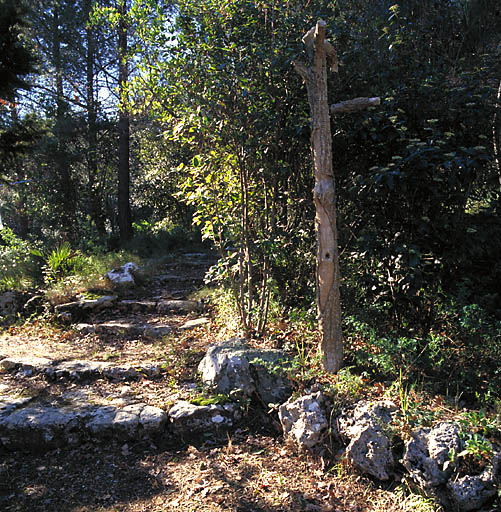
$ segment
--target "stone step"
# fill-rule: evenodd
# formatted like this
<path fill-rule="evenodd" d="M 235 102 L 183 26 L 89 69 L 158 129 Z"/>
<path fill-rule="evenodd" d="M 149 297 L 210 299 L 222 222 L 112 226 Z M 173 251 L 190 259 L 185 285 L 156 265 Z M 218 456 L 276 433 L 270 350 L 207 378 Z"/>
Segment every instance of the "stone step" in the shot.
<path fill-rule="evenodd" d="M 172 327 L 164 323 L 139 323 L 125 319 L 116 320 L 94 324 L 84 323 L 77 324 L 76 328 L 79 333 L 84 334 L 95 333 L 105 335 L 123 336 L 128 338 L 145 337 L 155 339 L 168 335 L 172 332 Z"/>
<path fill-rule="evenodd" d="M 198 275 L 190 274 L 190 276 L 176 274 L 174 273 L 169 273 L 157 275 L 154 279 L 157 285 L 165 286 L 171 284 L 176 283 L 177 286 L 180 283 L 184 283 L 186 288 L 190 288 L 194 285 L 202 284 L 204 279 L 205 273 L 203 272 Z"/>
<path fill-rule="evenodd" d="M 130 312 L 152 313 L 156 312 L 160 314 L 165 314 L 170 312 L 185 313 L 197 312 L 201 311 L 203 306 L 200 302 L 189 300 L 166 299 L 161 297 L 157 297 L 150 300 L 123 300 L 117 303 L 117 306 L 120 310 Z"/>
<path fill-rule="evenodd" d="M 94 406 L 90 404 L 74 404 L 66 406 L 48 405 L 40 403 L 30 403 L 14 406 L 4 397 L 2 401 L 4 405 L 4 411 L 0 413 L 0 446 L 9 451 L 26 450 L 37 452 L 70 445 L 77 445 L 89 440 L 102 441 L 116 440 L 121 441 L 138 440 L 163 434 L 169 417 L 162 409 L 142 403 L 128 405 L 124 407 L 106 406 Z"/>
<path fill-rule="evenodd" d="M 117 296 L 103 296 L 98 299 L 92 300 L 83 300 L 62 304 L 55 306 L 55 311 L 58 315 L 70 319 L 82 319 L 98 312 L 114 307 L 122 311 L 129 313 L 153 313 L 157 312 L 163 314 L 170 312 L 188 313 L 201 311 L 203 307 L 201 302 L 189 300 L 169 299 L 159 296 L 147 300 L 129 299 L 117 301 Z"/>
<path fill-rule="evenodd" d="M 204 317 L 200 318 L 194 319 L 193 320 L 189 320 L 182 325 L 179 329 L 182 330 L 189 330 L 197 328 L 208 324 L 210 321 L 208 318 Z"/>
<path fill-rule="evenodd" d="M 99 442 L 125 442 L 146 439 L 158 441 L 182 442 L 223 435 L 243 416 L 238 405 L 234 403 L 203 405 L 196 405 L 183 400 L 176 402 L 167 413 L 163 409 L 140 402 L 123 406 L 109 405 L 94 405 L 90 402 L 65 400 L 65 404 L 45 403 L 31 399 L 18 399 L 0 396 L 0 450 L 42 452 L 61 447 L 74 446 L 88 441 Z"/>
<path fill-rule="evenodd" d="M 82 381 L 103 378 L 114 381 L 136 380 L 144 377 L 149 378 L 154 378 L 160 376 L 164 365 L 160 362 L 143 364 L 130 364 L 118 365 L 108 362 L 77 360 L 59 362 L 51 359 L 32 357 L 34 358 L 5 358 L 0 361 L 0 368 L 12 372 L 18 372 L 25 376 L 30 376 L 38 374 L 45 376 L 49 380 L 69 379 L 77 381 Z"/>

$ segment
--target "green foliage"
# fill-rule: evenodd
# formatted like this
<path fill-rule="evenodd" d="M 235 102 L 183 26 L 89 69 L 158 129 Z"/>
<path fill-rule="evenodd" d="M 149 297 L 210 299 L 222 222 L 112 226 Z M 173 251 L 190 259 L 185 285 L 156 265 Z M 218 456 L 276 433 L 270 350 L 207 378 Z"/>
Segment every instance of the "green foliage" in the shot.
<path fill-rule="evenodd" d="M 32 244 L 18 237 L 10 228 L 6 227 L 0 231 L 0 237 L 1 241 L 0 248 L 0 289 L 15 289 L 24 288 L 32 284 L 36 277 L 37 272 L 36 269 L 36 244 Z"/>
<path fill-rule="evenodd" d="M 347 316 L 345 320 L 345 333 L 347 361 L 377 379 L 398 380 L 401 371 L 414 382 L 427 382 L 431 389 L 437 392 L 460 395 L 471 400 L 486 400 L 491 407 L 498 401 L 501 382 L 498 362 L 501 354 L 501 323 L 491 318 L 484 309 L 477 305 L 463 305 L 452 298 L 442 298 L 434 306 L 434 319 L 429 329 L 411 324 L 397 331 L 380 324 L 378 328 L 372 327 L 378 323 L 381 314 L 377 311 L 370 317 L 365 310 L 361 316 Z"/>
<path fill-rule="evenodd" d="M 68 242 L 64 242 L 56 248 L 49 252 L 46 258 L 46 264 L 44 268 L 44 279 L 47 284 L 63 280 L 67 277 L 81 270 L 84 264 L 84 258 L 79 252 L 73 250 Z"/>
<path fill-rule="evenodd" d="M 3 100 L 14 100 L 15 92 L 18 89 L 28 89 L 29 85 L 26 79 L 28 74 L 34 72 L 35 58 L 27 36 L 26 29 L 28 24 L 26 18 L 27 6 L 25 1 L 13 0 L 0 0 L 0 98 Z"/>
<path fill-rule="evenodd" d="M 166 225 L 162 222 L 152 224 L 144 219 L 142 222 L 133 224 L 134 234 L 132 238 L 124 245 L 123 250 L 137 255 L 142 258 L 150 258 L 156 255 L 165 254 L 174 249 L 196 245 L 200 243 L 200 236 L 195 229 L 186 228 L 182 226 L 170 224 Z"/>
<path fill-rule="evenodd" d="M 217 394 L 212 396 L 198 396 L 190 399 L 190 403 L 196 405 L 200 406 L 219 405 L 223 405 L 228 403 L 233 400 L 227 395 L 221 394 Z"/>
<path fill-rule="evenodd" d="M 465 449 L 457 457 L 471 456 L 480 462 L 490 459 L 493 453 L 492 443 L 487 438 L 500 428 L 499 421 L 493 418 L 489 418 L 484 411 L 469 411 L 464 413 L 459 421 L 461 427 L 460 436 L 465 445 Z"/>

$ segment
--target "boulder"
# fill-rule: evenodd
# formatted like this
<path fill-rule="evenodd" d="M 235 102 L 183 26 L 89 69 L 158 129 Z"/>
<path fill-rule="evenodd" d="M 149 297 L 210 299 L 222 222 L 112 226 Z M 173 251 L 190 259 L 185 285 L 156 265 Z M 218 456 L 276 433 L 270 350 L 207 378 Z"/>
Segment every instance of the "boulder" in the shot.
<path fill-rule="evenodd" d="M 496 496 L 500 481 L 501 452 L 495 451 L 492 460 L 492 464 L 487 467 L 480 475 L 472 476 L 466 475 L 461 478 L 449 481 L 447 485 L 447 489 L 452 503 L 456 510 L 463 512 L 478 510 L 490 500 Z"/>
<path fill-rule="evenodd" d="M 229 395 L 232 391 L 238 390 L 244 395 L 249 397 L 256 393 L 265 404 L 280 404 L 287 400 L 291 393 L 290 382 L 281 368 L 289 363 L 289 358 L 284 352 L 277 350 L 254 349 L 248 346 L 240 340 L 230 340 L 230 341 L 210 347 L 198 368 L 202 376 L 203 382 L 214 389 L 217 393 Z"/>
<path fill-rule="evenodd" d="M 130 262 L 108 272 L 107 277 L 111 282 L 115 288 L 120 289 L 133 288 L 136 284 L 134 273 L 138 271 L 139 269 L 138 265 L 133 262 Z"/>
<path fill-rule="evenodd" d="M 324 401 L 324 396 L 319 391 L 318 393 L 303 396 L 294 400 L 291 398 L 279 408 L 279 418 L 286 436 L 290 437 L 304 451 L 312 449 L 323 441 L 326 432 L 328 428 L 328 423 L 325 411 L 323 407 Z"/>
<path fill-rule="evenodd" d="M 337 420 L 337 432 L 342 440 L 349 443 L 346 449 L 346 455 L 353 465 L 360 471 L 381 480 L 388 480 L 393 472 L 394 462 L 389 435 L 385 429 L 385 425 L 391 422 L 391 416 L 398 409 L 393 402 L 387 401 L 372 402 L 364 400 L 343 410 Z"/>
<path fill-rule="evenodd" d="M 462 443 L 459 437 L 459 427 L 453 423 L 442 422 L 431 428 L 421 428 L 411 433 L 411 439 L 407 442 L 402 462 L 414 480 L 425 490 L 431 490 L 447 482 L 453 472 L 453 466 L 450 462 L 450 453 L 460 453 L 462 447 Z"/>

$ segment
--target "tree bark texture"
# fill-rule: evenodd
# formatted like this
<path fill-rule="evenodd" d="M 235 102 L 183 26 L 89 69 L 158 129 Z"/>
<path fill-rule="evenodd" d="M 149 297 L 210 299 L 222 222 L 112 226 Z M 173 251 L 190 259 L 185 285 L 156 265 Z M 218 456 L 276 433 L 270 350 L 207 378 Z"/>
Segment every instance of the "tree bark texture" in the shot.
<path fill-rule="evenodd" d="M 304 39 L 306 44 L 310 44 L 309 53 L 313 50 L 313 66 L 307 67 L 298 61 L 293 64 L 306 83 L 311 114 L 311 142 L 314 164 L 315 185 L 313 193 L 316 212 L 315 220 L 317 235 L 317 300 L 321 340 L 320 347 L 325 370 L 334 374 L 341 368 L 343 360 L 343 345 L 341 323 L 340 293 L 339 289 L 340 281 L 336 217 L 336 196 L 332 162 L 332 143 L 327 88 L 327 56 L 325 36 L 325 22 L 318 20 L 311 38 L 311 30 Z"/>
<path fill-rule="evenodd" d="M 71 239 L 74 229 L 74 219 L 75 197 L 73 183 L 70 174 L 70 169 L 65 147 L 66 131 L 66 107 L 64 95 L 63 78 L 63 63 L 61 55 L 61 33 L 59 9 L 57 3 L 53 9 L 53 16 L 52 20 L 53 26 L 53 49 L 53 62 L 55 70 L 56 86 L 56 123 L 55 127 L 56 139 L 56 147 L 54 159 L 60 189 L 62 193 L 62 199 L 61 203 L 63 207 L 59 217 L 59 226 L 62 232 L 62 238 Z"/>
<path fill-rule="evenodd" d="M 94 80 L 95 76 L 96 43 L 93 26 L 86 26 L 86 41 L 87 45 L 86 62 L 86 82 L 87 104 L 87 129 L 88 147 L 87 160 L 89 209 L 90 215 L 95 224 L 99 235 L 103 237 L 106 235 L 105 218 L 99 191 L 99 187 L 97 182 L 98 172 L 98 148 L 97 107 L 95 96 Z M 90 16 L 93 4 L 92 0 L 86 0 L 85 5 L 86 19 Z"/>
<path fill-rule="evenodd" d="M 331 105 L 330 110 L 331 114 L 335 115 L 358 112 L 372 106 L 380 105 L 380 98 L 378 97 L 369 98 L 363 97 L 359 97 L 361 98 L 356 98 Z"/>
<path fill-rule="evenodd" d="M 120 3 L 120 13 L 119 32 L 118 37 L 119 41 L 119 82 L 120 104 L 119 122 L 118 126 L 119 134 L 119 161 L 118 184 L 118 208 L 120 241 L 123 243 L 130 239 L 132 234 L 132 227 L 130 207 L 130 169 L 129 164 L 130 142 L 130 124 L 127 103 L 125 99 L 128 76 L 127 53 L 128 48 L 126 15 L 127 13 L 125 0 Z"/>

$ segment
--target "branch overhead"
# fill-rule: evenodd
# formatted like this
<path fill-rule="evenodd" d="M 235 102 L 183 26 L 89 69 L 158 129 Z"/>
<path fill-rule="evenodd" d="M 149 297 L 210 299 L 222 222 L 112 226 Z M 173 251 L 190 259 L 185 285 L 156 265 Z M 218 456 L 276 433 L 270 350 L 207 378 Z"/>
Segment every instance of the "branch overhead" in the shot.
<path fill-rule="evenodd" d="M 336 115 L 357 112 L 380 104 L 380 98 L 378 97 L 368 98 L 364 97 L 360 97 L 334 104 L 330 106 L 330 110 L 331 114 Z"/>

